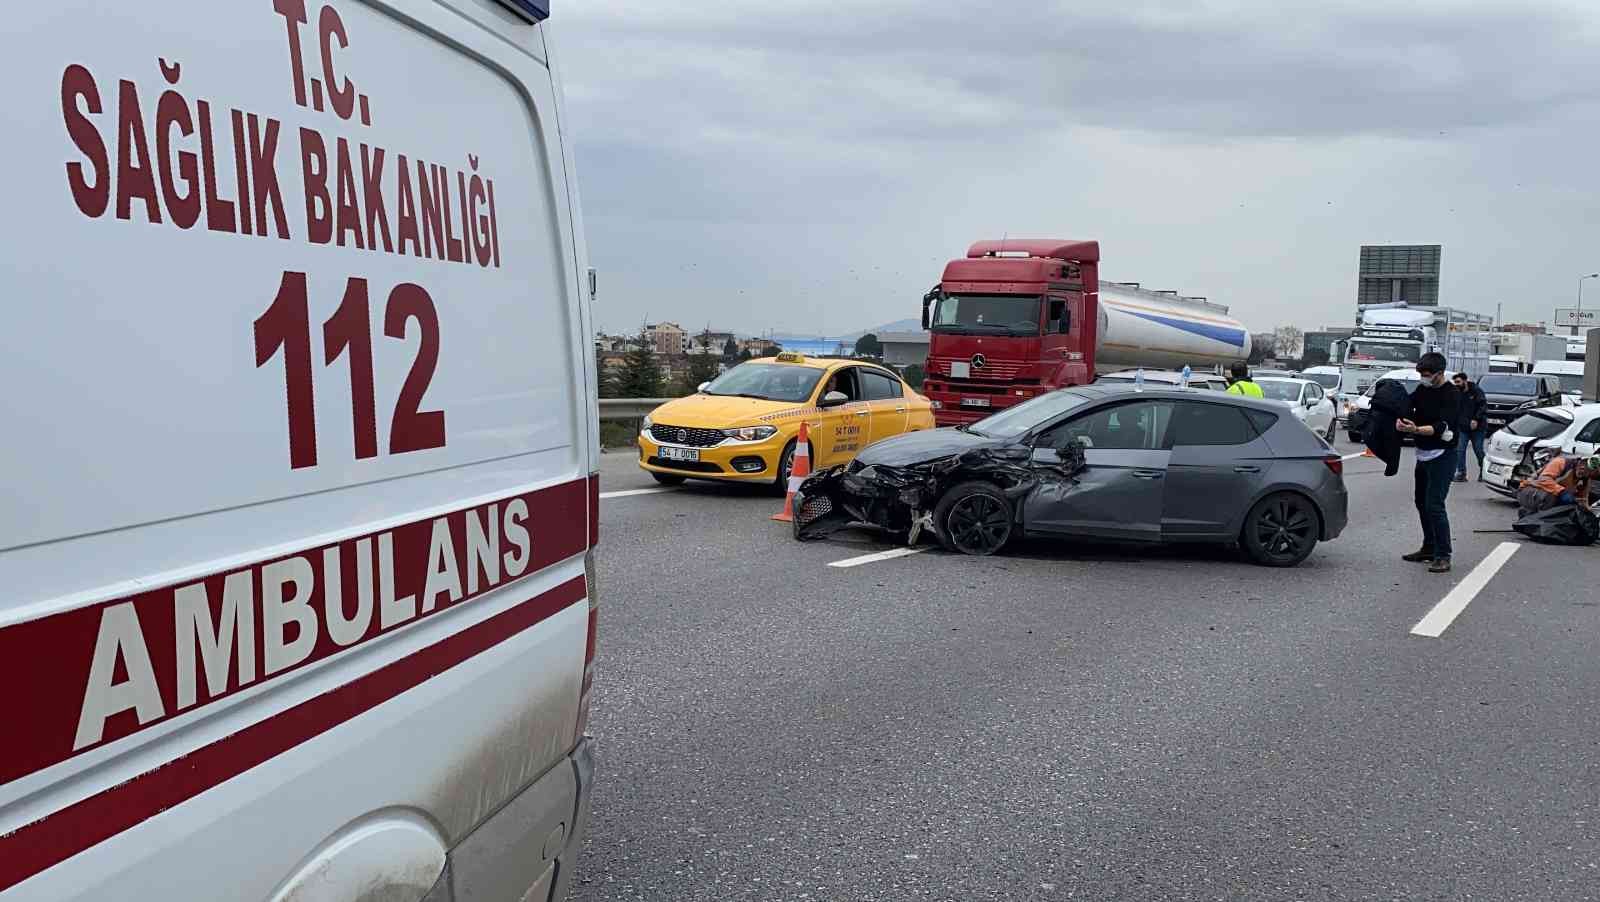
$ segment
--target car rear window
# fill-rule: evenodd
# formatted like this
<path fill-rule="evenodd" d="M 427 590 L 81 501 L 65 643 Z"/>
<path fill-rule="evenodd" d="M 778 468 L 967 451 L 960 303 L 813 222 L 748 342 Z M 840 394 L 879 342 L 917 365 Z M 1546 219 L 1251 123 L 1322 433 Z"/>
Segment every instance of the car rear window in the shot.
<path fill-rule="evenodd" d="M 1244 412 L 1258 433 L 1265 434 L 1276 422 L 1278 418 L 1277 414 L 1265 411 L 1251 409 Z"/>
<path fill-rule="evenodd" d="M 1546 413 L 1528 413 L 1514 420 L 1504 428 L 1513 435 L 1538 439 L 1552 438 L 1560 434 L 1570 425 L 1570 421 Z"/>

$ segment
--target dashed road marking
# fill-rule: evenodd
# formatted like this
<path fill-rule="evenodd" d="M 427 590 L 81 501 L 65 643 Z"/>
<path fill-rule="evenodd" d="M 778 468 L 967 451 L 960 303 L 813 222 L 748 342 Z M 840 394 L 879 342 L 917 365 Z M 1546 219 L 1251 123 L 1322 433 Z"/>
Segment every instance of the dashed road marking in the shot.
<path fill-rule="evenodd" d="M 1515 553 L 1519 546 L 1506 541 L 1495 548 L 1457 585 L 1410 630 L 1411 634 L 1437 639 Z"/>
<path fill-rule="evenodd" d="M 831 562 L 828 566 L 836 568 L 848 568 L 881 561 L 917 554 L 929 550 L 931 546 L 920 546 L 916 547 L 905 547 L 844 559 L 839 561 Z"/>
<path fill-rule="evenodd" d="M 655 494 L 675 491 L 675 489 L 667 487 L 659 487 L 657 488 L 649 488 L 617 491 L 601 493 L 598 497 L 602 500 L 635 496 Z"/>

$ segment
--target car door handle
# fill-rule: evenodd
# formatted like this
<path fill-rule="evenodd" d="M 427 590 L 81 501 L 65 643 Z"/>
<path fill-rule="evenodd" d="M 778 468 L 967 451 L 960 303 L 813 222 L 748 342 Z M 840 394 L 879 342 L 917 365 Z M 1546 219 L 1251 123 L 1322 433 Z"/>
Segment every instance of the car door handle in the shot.
<path fill-rule="evenodd" d="M 1236 473 L 1257 473 L 1261 472 L 1261 467 L 1254 465 L 1240 465 L 1234 467 L 1233 470 Z"/>
<path fill-rule="evenodd" d="M 864 417 L 869 415 L 871 411 L 864 410 L 859 411 L 855 411 L 855 415 L 859 417 Z"/>
<path fill-rule="evenodd" d="M 904 406 L 900 406 L 895 408 L 895 412 L 902 413 L 907 412 L 908 408 Z"/>
<path fill-rule="evenodd" d="M 1146 469 L 1135 469 L 1132 474 L 1137 478 L 1146 479 L 1160 479 L 1164 474 L 1162 470 Z"/>

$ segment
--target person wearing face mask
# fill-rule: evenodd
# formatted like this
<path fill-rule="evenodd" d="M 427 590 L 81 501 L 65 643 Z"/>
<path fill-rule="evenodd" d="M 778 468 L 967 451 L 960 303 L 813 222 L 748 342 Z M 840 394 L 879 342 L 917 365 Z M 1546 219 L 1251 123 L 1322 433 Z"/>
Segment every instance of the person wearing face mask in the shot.
<path fill-rule="evenodd" d="M 1430 572 L 1445 573 L 1451 570 L 1452 546 L 1446 501 L 1457 463 L 1455 440 L 1461 417 L 1461 392 L 1446 379 L 1447 360 L 1440 353 L 1423 354 L 1415 366 L 1422 381 L 1412 393 L 1409 413 L 1396 422 L 1396 430 L 1413 437 L 1416 449 L 1414 499 L 1423 532 L 1422 546 L 1416 551 L 1401 557 L 1407 562 L 1428 562 Z"/>

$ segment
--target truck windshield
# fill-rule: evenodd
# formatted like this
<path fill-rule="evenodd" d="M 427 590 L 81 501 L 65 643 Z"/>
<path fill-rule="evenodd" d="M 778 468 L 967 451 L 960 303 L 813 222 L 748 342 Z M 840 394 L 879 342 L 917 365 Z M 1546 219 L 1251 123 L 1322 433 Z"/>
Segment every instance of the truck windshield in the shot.
<path fill-rule="evenodd" d="M 1536 377 L 1527 375 L 1487 374 L 1480 379 L 1479 388 L 1486 393 L 1526 396 L 1535 396 L 1538 391 L 1538 383 Z"/>
<path fill-rule="evenodd" d="M 951 334 L 1005 334 L 1023 336 L 1035 336 L 1040 334 L 1039 320 L 1041 296 L 965 294 L 943 296 L 935 309 L 931 329 L 935 332 Z"/>
<path fill-rule="evenodd" d="M 1363 363 L 1403 364 L 1414 363 L 1420 356 L 1418 344 L 1388 343 L 1371 341 L 1351 340 L 1346 358 L 1348 362 Z"/>
<path fill-rule="evenodd" d="M 817 368 L 787 364 L 744 363 L 733 368 L 710 384 L 705 393 L 709 395 L 746 397 L 785 402 L 800 402 L 808 399 L 824 371 Z"/>

